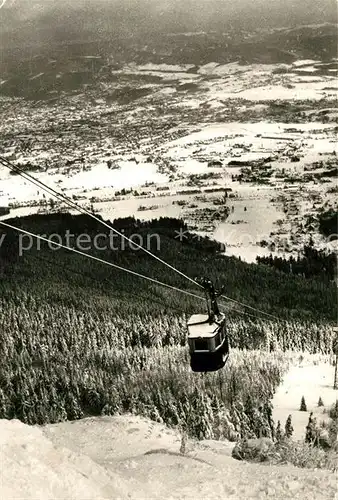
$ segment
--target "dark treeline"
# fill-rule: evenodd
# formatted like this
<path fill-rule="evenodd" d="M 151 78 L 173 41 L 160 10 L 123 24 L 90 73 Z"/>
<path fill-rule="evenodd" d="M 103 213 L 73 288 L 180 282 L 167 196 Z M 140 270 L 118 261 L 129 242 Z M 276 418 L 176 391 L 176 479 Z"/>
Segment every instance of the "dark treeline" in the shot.
<path fill-rule="evenodd" d="M 235 299 L 268 312 L 277 314 L 284 318 L 336 320 L 336 289 L 333 283 L 325 284 L 319 279 L 310 279 L 305 282 L 301 277 L 294 274 L 286 276 L 265 265 L 248 264 L 235 258 L 222 255 L 222 245 L 207 238 L 200 240 L 187 231 L 187 227 L 181 220 L 166 218 L 144 222 L 131 217 L 124 219 L 118 219 L 113 222 L 115 228 L 127 236 L 139 234 L 142 238 L 145 244 L 149 241 L 148 249 L 190 277 L 207 276 L 226 286 L 225 294 Z M 26 282 L 26 276 L 30 284 L 42 281 L 52 273 L 41 265 L 37 266 L 33 257 L 38 258 L 47 257 L 55 262 L 61 281 L 67 279 L 76 286 L 83 286 L 83 279 L 79 276 L 69 276 L 62 269 L 67 263 L 73 266 L 76 270 L 88 273 L 97 281 L 110 280 L 115 291 L 122 290 L 127 293 L 131 291 L 141 290 L 148 294 L 152 287 L 148 283 L 129 275 L 61 249 L 53 252 L 43 241 L 39 252 L 35 243 L 31 250 L 23 252 L 23 257 L 18 256 L 19 233 L 0 228 L 7 235 L 0 249 L 0 272 L 11 282 L 14 276 L 17 283 Z M 192 283 L 140 250 L 130 248 L 129 244 L 123 245 L 120 237 L 115 235 L 115 249 L 99 250 L 91 248 L 90 253 L 103 259 L 187 290 L 198 291 Z M 86 215 L 52 214 L 50 215 L 37 215 L 12 220 L 8 222 L 37 234 L 44 235 L 59 234 L 63 239 L 67 231 L 76 236 L 86 233 L 93 237 L 99 233 L 108 234 L 110 230 Z M 156 293 L 167 298 L 169 306 L 172 302 L 184 304 L 189 300 L 159 289 Z M 88 289 L 99 285 L 87 280 Z M 185 233 L 181 242 L 178 236 L 180 229 Z M 71 244 L 75 246 L 76 239 Z"/>
<path fill-rule="evenodd" d="M 178 425 L 194 437 L 230 438 L 274 435 L 270 401 L 287 367 L 289 357 L 283 352 L 289 349 L 323 353 L 332 353 L 333 325 L 336 318 L 336 288 L 330 283 L 283 274 L 267 266 L 247 263 L 220 255 L 218 244 L 209 240 L 199 241 L 190 233 L 181 243 L 174 232 L 185 227 L 181 221 L 166 218 L 145 223 L 130 218 L 115 221 L 114 225 L 127 234 L 158 234 L 161 238 L 161 249 L 152 249 L 163 259 L 191 277 L 204 275 L 226 285 L 226 295 L 277 316 L 269 319 L 249 309 L 252 316 L 243 315 L 244 309 L 239 305 L 222 299 L 221 305 L 227 314 L 227 327 L 232 349 L 229 362 L 221 372 L 204 376 L 190 372 L 186 336 L 186 318 L 191 313 L 206 312 L 205 303 L 193 297 L 167 289 L 65 250 L 53 251 L 43 242 L 39 252 L 35 246 L 18 257 L 18 235 L 1 227 L 6 236 L 0 254 L 0 418 L 16 418 L 31 424 L 53 422 L 93 415 L 133 412 L 170 425 Z M 106 260 L 200 295 L 200 291 L 192 283 L 143 252 L 129 249 L 99 251 L 92 248 L 90 253 Z M 8 222 L 39 234 L 64 234 L 67 230 L 75 234 L 105 232 L 105 228 L 87 217 L 55 214 L 17 219 Z"/>
<path fill-rule="evenodd" d="M 335 253 L 329 253 L 323 250 L 317 250 L 310 245 L 304 247 L 302 256 L 298 256 L 298 258 L 291 257 L 287 259 L 279 257 L 273 257 L 270 253 L 270 256 L 257 257 L 257 262 L 260 264 L 264 264 L 274 268 L 284 273 L 291 274 L 300 275 L 306 278 L 319 278 L 328 281 L 334 280 L 337 273 L 337 257 Z"/>
<path fill-rule="evenodd" d="M 338 239 L 338 212 L 335 210 L 330 210 L 328 211 L 323 213 L 319 215 L 319 229 L 321 233 L 325 236 L 330 237 L 328 236 L 336 235 L 336 239 Z"/>

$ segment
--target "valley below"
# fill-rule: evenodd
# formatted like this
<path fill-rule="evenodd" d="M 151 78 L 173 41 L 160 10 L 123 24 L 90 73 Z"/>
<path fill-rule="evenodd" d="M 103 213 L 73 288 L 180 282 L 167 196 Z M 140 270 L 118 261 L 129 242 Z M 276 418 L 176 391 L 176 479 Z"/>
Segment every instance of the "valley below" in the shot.
<path fill-rule="evenodd" d="M 244 60 L 232 49 L 228 55 L 230 62 L 210 62 L 203 64 L 172 63 L 173 56 L 163 52 L 162 62 L 147 62 L 151 58 L 147 52 L 131 63 L 127 57 L 115 64 L 110 56 L 78 55 L 74 70 L 74 59 L 49 59 L 38 55 L 22 65 L 21 81 L 25 81 L 30 94 L 19 96 L 25 86 L 17 87 L 9 69 L 8 79 L 3 79 L 0 111 L 1 155 L 37 178 L 108 219 L 132 216 L 144 221 L 163 216 L 180 218 L 196 233 L 221 241 L 225 252 L 253 263 L 258 255 L 296 255 L 312 237 L 317 248 L 335 249 L 335 237 L 328 240 L 318 232 L 317 214 L 337 209 L 337 59 L 300 59 L 294 54 L 280 64 L 270 55 L 270 61 L 258 62 L 265 59 L 260 51 L 256 61 Z M 61 210 L 60 206 L 28 182 L 1 168 L 0 177 L 0 205 L 9 207 L 12 216 Z M 66 79 L 78 71 L 78 79 L 74 88 L 67 87 Z M 88 82 L 81 77 L 80 67 L 88 69 L 92 79 Z M 188 43 L 196 42 L 197 34 L 187 34 Z M 175 43 L 187 51 L 187 45 L 175 38 Z M 319 28 L 311 27 L 309 32 L 317 36 Z M 268 35 L 286 37 L 286 31 Z M 331 25 L 324 26 L 320 30 L 331 32 Z M 202 39 L 211 43 L 212 34 Z M 153 60 L 159 57 L 158 48 Z"/>
<path fill-rule="evenodd" d="M 177 0 L 155 1 L 104 2 L 100 0 L 69 2 L 8 0 L 0 6 L 0 203 L 0 419 L 0 495 L 9 500 L 16 498 L 132 499 L 151 498 L 336 499 L 337 447 L 337 273 L 338 231 L 337 176 L 338 88 L 337 27 L 330 8 L 286 0 L 282 9 L 264 1 L 235 3 L 212 0 L 206 3 L 190 0 L 189 15 Z M 217 298 L 226 323 L 217 338 L 226 340 L 228 360 L 219 371 L 194 373 L 187 327 L 191 315 L 210 312 L 195 277 L 203 276 L 224 289 Z M 69 248 L 54 248 L 50 241 L 24 246 L 22 237 L 63 235 L 70 231 L 77 239 L 85 236 L 92 242 L 119 234 L 120 248 L 95 246 L 80 252 L 79 240 Z M 143 242 L 138 248 L 122 245 L 134 235 Z"/>

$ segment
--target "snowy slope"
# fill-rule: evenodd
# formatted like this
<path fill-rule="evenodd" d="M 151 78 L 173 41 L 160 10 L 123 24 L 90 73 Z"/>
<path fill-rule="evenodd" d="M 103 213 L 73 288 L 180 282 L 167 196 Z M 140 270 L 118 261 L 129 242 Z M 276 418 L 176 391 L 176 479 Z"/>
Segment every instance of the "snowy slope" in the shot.
<path fill-rule="evenodd" d="M 310 413 L 312 412 L 318 423 L 329 420 L 328 413 L 329 410 L 338 398 L 338 391 L 333 389 L 334 371 L 334 366 L 327 363 L 319 363 L 315 365 L 311 362 L 305 362 L 291 368 L 284 378 L 283 382 L 278 388 L 274 396 L 272 403 L 274 408 L 273 413 L 273 417 L 276 423 L 279 419 L 283 426 L 290 413 L 292 418 L 292 424 L 294 429 L 293 438 L 297 440 L 303 440 L 305 437 L 306 426 L 308 422 Z M 307 411 L 299 411 L 302 396 L 304 396 L 307 407 Z M 323 402 L 323 406 L 318 407 L 318 402 L 320 396 Z"/>
<path fill-rule="evenodd" d="M 186 455 L 180 455 L 180 436 L 163 426 L 139 417 L 127 416 L 92 418 L 42 427 L 29 427 L 17 421 L 0 421 L 0 498 L 5 499 L 90 499 L 191 499 L 195 498 L 216 499 L 265 499 L 270 498 L 283 499 L 333 499 L 336 491 L 334 474 L 324 471 L 303 470 L 292 467 L 267 466 L 238 462 L 230 457 L 231 444 L 210 441 L 200 444 L 188 442 Z"/>

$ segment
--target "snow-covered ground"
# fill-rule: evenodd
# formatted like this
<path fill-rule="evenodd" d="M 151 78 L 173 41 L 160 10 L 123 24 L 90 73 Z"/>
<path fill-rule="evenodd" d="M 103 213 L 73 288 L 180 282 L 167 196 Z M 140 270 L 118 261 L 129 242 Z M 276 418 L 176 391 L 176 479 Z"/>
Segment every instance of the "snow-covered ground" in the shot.
<path fill-rule="evenodd" d="M 167 181 L 167 176 L 158 173 L 155 165 L 145 163 L 137 164 L 133 161 L 121 161 L 119 170 L 112 170 L 108 168 L 106 164 L 99 164 L 88 171 L 81 171 L 71 176 L 67 177 L 60 173 L 52 176 L 49 174 L 33 174 L 33 176 L 54 189 L 61 191 L 58 187 L 58 183 L 62 184 L 62 188 L 66 190 L 101 189 L 108 187 L 116 189 L 139 187 L 147 182 L 153 182 L 157 184 L 161 184 Z M 19 176 L 8 176 L 5 171 L 0 178 L 0 204 L 5 204 L 13 200 L 22 201 L 36 199 L 42 199 L 44 193 L 48 197 L 42 189 Z"/>
<path fill-rule="evenodd" d="M 153 182 L 157 184 L 163 183 L 167 180 L 167 176 L 158 173 L 155 165 L 147 163 L 142 163 L 138 164 L 133 161 L 123 161 L 119 163 L 120 170 L 110 170 L 106 164 L 96 166 L 92 170 L 85 172 L 81 172 L 63 181 L 63 187 L 67 189 L 85 189 L 111 187 L 117 189 L 138 187 L 147 182 Z"/>
<path fill-rule="evenodd" d="M 305 359 L 295 366 L 293 366 L 285 376 L 283 382 L 279 387 L 276 392 L 272 402 L 274 407 L 273 416 L 275 422 L 280 421 L 283 428 L 289 415 L 292 417 L 292 423 L 294 430 L 293 438 L 297 440 L 303 440 L 305 436 L 306 428 L 311 411 L 317 419 L 318 425 L 322 421 L 328 421 L 328 417 L 327 412 L 337 400 L 338 396 L 338 391 L 333 389 L 334 373 L 334 366 L 327 361 L 321 360 L 316 356 L 305 355 Z M 307 407 L 307 411 L 300 411 L 301 397 L 304 396 Z M 318 407 L 318 401 L 321 396 L 324 406 Z"/>
<path fill-rule="evenodd" d="M 318 100 L 324 98 L 334 101 L 337 97 L 337 83 L 334 74 L 329 72 L 325 75 L 315 75 L 322 68 L 320 61 L 310 60 L 300 60 L 290 64 L 275 65 L 269 64 L 258 64 L 244 65 L 234 62 L 227 64 L 208 63 L 200 67 L 193 74 L 190 70 L 192 65 L 172 66 L 161 64 L 150 64 L 142 66 L 128 65 L 114 73 L 131 75 L 144 74 L 161 77 L 163 81 L 177 81 L 181 83 L 193 82 L 199 84 L 199 93 L 195 96 L 185 95 L 182 100 L 186 105 L 189 101 L 194 108 L 196 102 L 208 102 L 213 101 L 214 105 L 228 99 L 235 99 L 242 98 L 251 101 L 292 100 Z M 303 75 L 305 73 L 312 73 L 315 77 Z"/>
<path fill-rule="evenodd" d="M 238 462 L 230 457 L 230 444 L 210 441 L 199 444 L 188 441 L 185 455 L 180 454 L 181 439 L 179 435 L 159 424 L 131 415 L 91 418 L 41 427 L 25 425 L 15 420 L 0 420 L 0 498 L 7 500 L 51 500 L 70 499 L 77 500 L 172 499 L 189 500 L 199 498 L 208 500 L 243 499 L 265 500 L 272 497 L 277 499 L 326 500 L 335 499 L 336 487 L 335 475 L 327 471 L 298 469 L 291 466 L 268 466 Z"/>
<path fill-rule="evenodd" d="M 301 60 L 289 65 L 255 64 L 250 65 L 209 63 L 203 66 L 152 64 L 140 66 L 131 64 L 115 72 L 120 75 L 139 75 L 160 76 L 165 84 L 146 85 L 151 92 L 131 105 L 126 112 L 116 103 L 105 103 L 104 92 L 94 105 L 78 95 L 66 99 L 61 106 L 29 106 L 22 99 L 13 111 L 9 101 L 5 119 L 0 125 L 0 130 L 4 135 L 19 134 L 23 139 L 10 141 L 2 154 L 18 164 L 30 163 L 41 168 L 32 175 L 68 196 L 80 196 L 87 205 L 94 199 L 94 208 L 107 218 L 134 216 L 141 219 L 164 216 L 190 218 L 186 208 L 175 203 L 182 200 L 201 208 L 212 207 L 216 194 L 207 194 L 205 203 L 185 193 L 189 189 L 204 193 L 204 189 L 231 189 L 233 197 L 227 203 L 235 208 L 229 218 L 212 232 L 209 224 L 209 235 L 227 245 L 227 252 L 251 262 L 259 255 L 271 253 L 255 243 L 264 240 L 271 242 L 274 233 L 290 234 L 297 232 L 304 217 L 310 212 L 315 214 L 320 204 L 332 206 L 335 194 L 327 191 L 335 186 L 335 178 L 322 182 L 303 179 L 313 164 L 336 159 L 337 145 L 334 118 L 338 113 L 330 100 L 337 88 L 335 76 L 330 74 L 303 75 L 302 71 L 322 68 L 320 61 Z M 13 216 L 37 212 L 50 196 L 20 177 L 10 175 L 6 169 L 0 167 L 0 206 L 20 203 L 21 208 L 11 211 Z M 264 117 L 272 101 L 285 107 L 282 116 L 288 117 L 292 99 L 303 99 L 310 105 L 303 107 L 302 123 L 283 122 Z M 266 161 L 274 172 L 270 180 L 258 183 L 236 180 L 246 162 Z M 81 134 L 86 122 L 109 115 L 106 129 L 87 143 Z M 165 135 L 147 128 L 147 119 L 151 119 L 160 120 L 167 117 L 172 126 Z M 55 126 L 63 122 L 72 131 L 64 135 L 44 132 L 50 130 L 51 123 Z M 114 199 L 114 194 L 124 188 L 147 193 L 139 197 L 131 194 Z M 300 250 L 307 237 L 296 234 L 292 251 Z M 178 91 L 176 86 L 189 81 L 197 83 L 193 90 Z M 113 139 L 114 126 L 125 131 L 126 139 Z M 317 109 L 316 100 L 323 97 L 328 101 L 326 109 Z M 189 176 L 210 174 L 209 178 L 196 183 Z M 282 201 L 279 196 L 288 192 L 290 177 L 296 189 L 287 195 Z M 136 128 L 136 137 L 129 141 L 129 125 Z M 287 210 L 296 203 L 298 214 L 293 216 Z M 319 121 L 319 112 L 332 122 L 325 124 Z M 157 191 L 158 186 L 166 188 L 165 196 Z M 316 245 L 322 247 L 327 243 L 317 238 Z M 95 137 L 96 130 L 88 129 L 91 137 Z M 241 120 L 242 113 L 253 113 Z M 107 165 L 108 158 L 113 164 L 112 170 Z M 140 205 L 150 208 L 139 212 Z M 215 116 L 213 110 L 227 116 Z M 259 121 L 255 113 L 263 113 Z M 140 133 L 139 129 L 146 129 L 147 133 Z M 31 207 L 22 207 L 28 201 Z M 212 165 L 213 160 L 221 163 Z"/>

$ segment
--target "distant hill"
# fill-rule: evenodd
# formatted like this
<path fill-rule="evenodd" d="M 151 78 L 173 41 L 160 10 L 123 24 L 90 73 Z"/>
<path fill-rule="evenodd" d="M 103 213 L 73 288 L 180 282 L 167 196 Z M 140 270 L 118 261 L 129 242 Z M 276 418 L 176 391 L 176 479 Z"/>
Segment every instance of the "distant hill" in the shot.
<path fill-rule="evenodd" d="M 142 65 L 149 63 L 158 64 L 192 64 L 197 67 L 212 62 L 225 64 L 237 61 L 241 64 L 289 64 L 298 59 L 312 59 L 332 64 L 332 58 L 337 57 L 337 24 L 327 23 L 270 29 L 266 24 L 264 30 L 260 31 L 257 24 L 251 31 L 244 30 L 236 23 L 231 23 L 218 30 L 189 32 L 189 24 L 185 33 L 172 33 L 170 23 L 161 28 L 165 15 L 154 18 L 152 26 L 148 28 L 148 18 L 141 27 L 138 15 L 135 23 L 127 16 L 123 17 L 120 11 L 110 13 L 102 20 L 103 11 L 93 11 L 93 22 L 85 21 L 89 14 L 85 8 L 79 12 L 73 10 L 62 12 L 57 9 L 50 19 L 44 9 L 36 11 L 34 18 L 18 18 L 24 14 L 11 16 L 12 12 L 6 13 L 6 3 L 1 12 L 4 16 L 0 20 L 0 41 L 2 45 L 0 95 L 19 96 L 41 99 L 60 92 L 72 93 L 101 82 L 116 84 L 116 77 L 113 71 L 131 63 Z"/>
<path fill-rule="evenodd" d="M 324 0 L 320 2 L 313 0 L 287 0 L 283 2 L 266 0 L 243 0 L 235 2 L 228 0 L 163 0 L 60 0 L 56 2 L 52 0 L 7 0 L 2 6 L 0 20 L 1 43 L 5 46 L 12 46 L 16 44 L 24 44 L 28 41 L 43 44 L 50 44 L 77 39 L 81 40 L 92 37 L 99 39 L 142 35 L 216 30 L 214 31 L 223 32 L 229 29 L 253 31 L 316 23 L 337 22 L 337 3 L 333 0 Z"/>
<path fill-rule="evenodd" d="M 337 1 L 289 0 L 272 2 L 268 0 L 242 0 L 234 2 L 229 0 L 107 0 L 58 0 L 4 0 L 0 12 L 0 42 L 1 46 L 0 73 L 0 94 L 11 96 L 33 96 L 38 99 L 43 98 L 45 91 L 56 91 L 75 92 L 84 85 L 91 85 L 96 81 L 112 81 L 111 69 L 132 62 L 139 64 L 154 63 L 203 65 L 212 62 L 225 63 L 239 61 L 244 64 L 258 63 L 269 64 L 292 62 L 296 59 L 315 59 L 329 61 L 337 55 Z M 97 60 L 89 60 L 87 56 L 96 56 Z"/>

